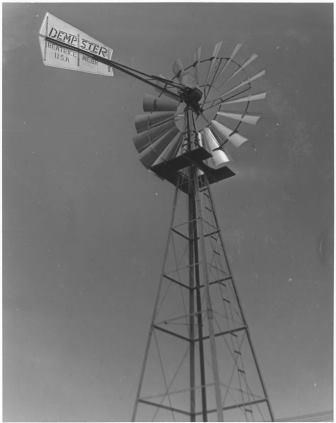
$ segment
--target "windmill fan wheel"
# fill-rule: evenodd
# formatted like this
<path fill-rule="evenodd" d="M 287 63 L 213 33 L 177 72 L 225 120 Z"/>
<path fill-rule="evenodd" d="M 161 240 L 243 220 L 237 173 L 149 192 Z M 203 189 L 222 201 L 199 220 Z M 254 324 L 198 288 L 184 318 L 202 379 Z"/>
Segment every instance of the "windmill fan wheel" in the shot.
<path fill-rule="evenodd" d="M 143 100 L 143 114 L 136 115 L 135 124 L 137 134 L 133 139 L 143 165 L 161 177 L 176 183 L 178 173 L 182 172 L 192 164 L 197 164 L 200 175 L 206 174 L 210 183 L 216 182 L 234 175 L 227 165 L 231 160 L 227 150 L 229 143 L 237 148 L 249 140 L 240 132 L 245 125 L 256 125 L 261 116 L 248 113 L 252 103 L 265 99 L 267 93 L 253 93 L 252 82 L 260 78 L 265 74 L 264 70 L 251 74 L 247 74 L 247 67 L 259 57 L 255 54 L 242 61 L 238 59 L 241 43 L 236 46 L 229 57 L 220 56 L 222 41 L 215 45 L 212 55 L 202 60 L 200 47 L 195 53 L 193 63 L 185 68 L 179 58 L 173 65 L 173 76 L 170 80 L 179 82 L 183 88 L 179 93 L 180 100 L 171 97 L 165 93 L 164 87 L 157 96 L 146 94 Z"/>

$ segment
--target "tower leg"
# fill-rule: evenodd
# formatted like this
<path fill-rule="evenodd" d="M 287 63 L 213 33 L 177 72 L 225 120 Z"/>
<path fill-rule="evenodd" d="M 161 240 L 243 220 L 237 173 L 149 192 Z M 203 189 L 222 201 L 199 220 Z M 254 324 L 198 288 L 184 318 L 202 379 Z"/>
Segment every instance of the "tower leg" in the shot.
<path fill-rule="evenodd" d="M 196 406 L 195 397 L 195 299 L 194 301 L 195 293 L 195 250 L 194 246 L 195 242 L 194 236 L 195 214 L 194 198 L 191 184 L 189 184 L 188 202 L 189 224 L 188 232 L 189 240 L 189 311 L 189 326 L 190 348 L 190 421 L 195 421 L 195 404 Z M 194 172 L 191 168 L 190 172 Z"/>
<path fill-rule="evenodd" d="M 203 334 L 202 300 L 200 290 L 200 263 L 199 259 L 198 236 L 196 204 L 196 199 L 195 190 L 199 188 L 196 186 L 197 170 L 193 167 L 191 167 L 189 183 L 189 220 L 190 230 L 189 235 L 194 258 L 193 265 L 190 269 L 190 272 L 194 272 L 196 283 L 193 287 L 193 293 L 196 289 L 196 302 L 197 318 L 199 353 L 199 366 L 200 372 L 201 394 L 202 421 L 208 422 L 207 415 L 206 381 L 205 376 L 205 361 L 204 357 Z"/>
<path fill-rule="evenodd" d="M 201 252 L 201 256 L 197 261 L 201 260 L 203 273 L 203 278 L 205 290 L 206 306 L 206 313 L 208 324 L 209 337 L 210 343 L 211 359 L 213 376 L 215 387 L 215 392 L 217 415 L 217 421 L 223 421 L 223 414 L 221 396 L 221 390 L 219 378 L 218 368 L 217 353 L 213 320 L 214 318 L 209 287 L 209 279 L 207 257 L 204 236 L 204 231 L 202 215 L 202 207 L 199 190 L 198 181 L 196 177 L 194 181 L 197 213 L 196 215 L 198 220 L 199 228 Z"/>
<path fill-rule="evenodd" d="M 151 321 L 150 329 L 145 350 L 145 353 L 142 365 L 139 382 L 136 395 L 136 399 L 134 405 L 132 416 L 132 421 L 136 421 L 137 408 L 139 403 L 141 390 L 143 383 L 144 375 L 146 367 L 150 345 L 151 345 L 153 330 L 159 302 L 161 292 L 163 283 L 163 272 L 162 270 L 159 287 L 156 298 Z M 170 228 L 172 227 L 174 221 L 177 201 L 179 188 L 177 184 L 175 191 L 172 212 Z M 169 246 L 172 234 L 171 229 L 168 234 L 168 238 L 164 255 L 164 261 L 163 268 L 168 254 Z"/>

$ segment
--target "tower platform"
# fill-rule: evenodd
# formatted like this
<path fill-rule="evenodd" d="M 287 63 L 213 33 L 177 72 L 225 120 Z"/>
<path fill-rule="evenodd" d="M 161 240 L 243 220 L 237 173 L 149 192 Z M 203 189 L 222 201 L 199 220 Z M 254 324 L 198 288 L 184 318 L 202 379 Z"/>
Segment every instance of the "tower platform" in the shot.
<path fill-rule="evenodd" d="M 191 165 L 194 165 L 204 173 L 198 176 L 200 189 L 207 184 L 212 184 L 231 177 L 236 174 L 227 166 L 223 166 L 217 169 L 212 168 L 206 165 L 203 161 L 211 157 L 210 153 L 202 147 L 198 147 L 171 160 L 159 164 L 150 168 L 154 173 L 162 179 L 165 179 L 176 186 L 178 185 L 180 190 L 188 194 L 188 189 L 189 185 L 188 176 L 183 170 L 187 168 Z"/>

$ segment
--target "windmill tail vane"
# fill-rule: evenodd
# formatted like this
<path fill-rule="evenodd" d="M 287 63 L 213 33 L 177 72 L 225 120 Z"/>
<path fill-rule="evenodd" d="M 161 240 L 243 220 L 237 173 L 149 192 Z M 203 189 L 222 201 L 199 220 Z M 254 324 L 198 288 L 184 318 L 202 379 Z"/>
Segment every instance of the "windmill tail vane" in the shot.
<path fill-rule="evenodd" d="M 183 88 L 180 84 L 159 78 L 118 62 L 112 60 L 113 49 L 112 49 L 80 30 L 47 12 L 44 18 L 39 31 L 39 41 L 43 63 L 48 66 L 107 76 L 114 76 L 113 69 L 120 71 L 144 82 L 154 88 L 161 89 L 163 83 L 174 88 Z M 166 88 L 165 91 L 175 98 L 179 98 L 179 95 L 171 91 Z"/>
<path fill-rule="evenodd" d="M 156 90 L 156 95 L 144 94 L 142 106 L 143 111 L 135 117 L 135 133 L 133 142 L 142 164 L 160 178 L 172 184 L 175 191 L 170 224 L 160 280 L 150 325 L 132 416 L 132 421 L 209 421 L 273 421 L 273 413 L 263 379 L 224 244 L 210 188 L 212 184 L 236 175 L 230 166 L 235 150 L 249 141 L 244 131 L 258 123 L 261 114 L 253 108 L 266 98 L 266 93 L 255 91 L 252 85 L 265 74 L 265 70 L 249 70 L 258 57 L 255 53 L 247 58 L 240 57 L 242 44 L 237 44 L 228 56 L 222 53 L 223 41 L 216 43 L 211 53 L 203 55 L 201 46 L 195 51 L 193 63 L 185 66 L 180 58 L 173 63 L 171 77 L 153 75 L 112 60 L 113 50 L 90 36 L 47 12 L 38 33 L 43 63 L 48 66 L 113 77 L 115 69 L 143 82 Z"/>

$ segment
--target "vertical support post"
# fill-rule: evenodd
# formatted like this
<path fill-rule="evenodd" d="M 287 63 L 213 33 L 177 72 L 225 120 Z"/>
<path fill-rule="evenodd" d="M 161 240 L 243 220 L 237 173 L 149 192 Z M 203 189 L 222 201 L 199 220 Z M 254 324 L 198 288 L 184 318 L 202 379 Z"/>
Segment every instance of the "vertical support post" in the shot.
<path fill-rule="evenodd" d="M 194 323 L 195 317 L 195 311 L 194 302 L 195 292 L 194 288 L 195 284 L 195 274 L 194 235 L 193 225 L 194 223 L 194 214 L 193 191 L 191 182 L 192 180 L 192 168 L 190 168 L 190 172 L 188 200 L 188 214 L 189 226 L 188 230 L 189 234 L 189 289 L 189 327 L 190 349 L 189 357 L 190 363 L 190 421 L 194 422 L 196 418 L 195 413 L 195 349 L 195 327 Z"/>
<path fill-rule="evenodd" d="M 203 422 L 208 422 L 207 413 L 207 400 L 206 389 L 205 366 L 203 335 L 203 318 L 202 311 L 201 288 L 199 266 L 198 232 L 197 227 L 196 213 L 195 190 L 194 191 L 195 184 L 195 180 L 197 180 L 197 170 L 191 166 L 190 179 L 189 183 L 191 192 L 189 197 L 191 214 L 189 218 L 191 223 L 192 233 L 191 237 L 193 241 L 192 245 L 194 256 L 195 285 L 193 290 L 196 290 L 196 299 L 197 321 L 199 344 L 199 365 L 200 373 L 201 391 L 202 413 Z"/>
<path fill-rule="evenodd" d="M 223 409 L 221 397 L 221 393 L 219 377 L 216 344 L 214 333 L 213 316 L 213 312 L 210 295 L 208 270 L 207 267 L 207 257 L 204 238 L 204 229 L 202 217 L 202 206 L 200 197 L 198 180 L 195 179 L 195 192 L 197 216 L 200 230 L 199 233 L 201 252 L 201 258 L 205 291 L 207 310 L 206 310 L 208 325 L 212 368 L 214 381 L 217 415 L 217 421 L 223 421 Z"/>

